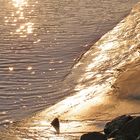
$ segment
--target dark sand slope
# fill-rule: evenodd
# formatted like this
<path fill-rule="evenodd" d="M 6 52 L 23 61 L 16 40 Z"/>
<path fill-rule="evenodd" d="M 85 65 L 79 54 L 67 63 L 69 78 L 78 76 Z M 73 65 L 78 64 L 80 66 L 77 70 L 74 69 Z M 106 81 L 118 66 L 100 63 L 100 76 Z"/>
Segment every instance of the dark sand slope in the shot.
<path fill-rule="evenodd" d="M 78 139 L 82 132 L 86 132 L 98 130 L 102 130 L 105 122 L 119 115 L 124 114 L 134 114 L 139 113 L 140 109 L 140 57 L 140 44 L 140 3 L 138 3 L 133 9 L 128 17 L 127 17 L 122 21 L 112 30 L 105 35 L 86 53 L 83 56 L 77 64 L 73 68 L 71 73 L 64 82 L 64 85 L 71 82 L 75 82 L 75 90 L 76 94 L 43 111 L 31 118 L 22 122 L 17 124 L 11 125 L 8 131 L 2 132 L 3 139 L 4 140 L 8 140 L 8 138 L 3 138 L 8 136 L 12 139 L 12 135 L 14 140 L 23 140 L 23 138 L 32 140 L 45 140 L 43 139 L 55 140 L 59 139 L 66 140 Z M 51 127 L 50 123 L 55 117 L 59 117 L 61 122 L 60 126 L 60 130 L 61 134 L 55 136 L 55 130 Z M 6 133 L 5 136 L 3 134 Z"/>
<path fill-rule="evenodd" d="M 132 100 L 139 100 L 140 98 L 140 62 L 139 60 L 135 62 L 130 65 L 129 65 L 125 68 L 124 72 L 121 73 L 117 79 L 115 84 L 113 85 L 120 88 L 117 89 L 117 91 L 119 98 L 124 98 Z"/>

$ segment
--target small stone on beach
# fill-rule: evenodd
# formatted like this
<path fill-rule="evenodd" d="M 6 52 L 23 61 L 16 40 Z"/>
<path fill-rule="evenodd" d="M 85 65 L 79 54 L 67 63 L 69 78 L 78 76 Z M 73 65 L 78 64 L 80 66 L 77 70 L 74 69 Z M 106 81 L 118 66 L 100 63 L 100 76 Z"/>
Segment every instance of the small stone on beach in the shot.
<path fill-rule="evenodd" d="M 51 124 L 55 129 L 58 135 L 60 132 L 60 123 L 58 118 L 55 118 L 51 123 Z"/>

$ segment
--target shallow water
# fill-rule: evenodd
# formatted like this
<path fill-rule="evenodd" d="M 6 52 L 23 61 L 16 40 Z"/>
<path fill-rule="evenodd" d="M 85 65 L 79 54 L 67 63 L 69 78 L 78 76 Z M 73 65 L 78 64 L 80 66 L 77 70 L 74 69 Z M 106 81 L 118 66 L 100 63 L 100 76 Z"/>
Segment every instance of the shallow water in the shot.
<path fill-rule="evenodd" d="M 72 0 L 74 1 L 67 0 L 55 1 L 45 0 L 0 0 L 0 21 L 1 19 L 0 28 L 0 80 L 0 122 L 1 124 L 13 121 L 13 120 L 17 121 L 35 112 L 53 104 L 62 99 L 63 97 L 71 94 L 72 90 L 68 85 L 63 86 L 62 82 L 70 71 L 76 60 L 80 55 L 88 49 L 90 45 L 94 42 L 110 29 L 128 13 L 133 4 L 137 2 L 137 0 L 129 1 L 122 1 L 114 0 L 110 2 L 109 0 L 101 1 L 96 1 L 90 0 L 86 1 Z"/>

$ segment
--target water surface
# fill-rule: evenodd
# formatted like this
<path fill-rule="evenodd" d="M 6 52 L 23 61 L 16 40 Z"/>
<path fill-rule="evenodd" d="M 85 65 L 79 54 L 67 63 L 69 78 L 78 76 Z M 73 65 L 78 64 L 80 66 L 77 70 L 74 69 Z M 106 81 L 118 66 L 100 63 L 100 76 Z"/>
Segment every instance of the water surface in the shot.
<path fill-rule="evenodd" d="M 138 0 L 130 0 L 126 1 L 120 0 L 121 1 L 115 0 L 111 1 L 107 0 L 95 0 L 97 1 L 89 0 L 84 1 L 82 0 L 52 0 L 1 0 L 0 3 L 0 54 L 0 124 L 19 120 L 37 111 L 45 108 L 57 102 L 66 96 L 70 95 L 72 91 L 68 83 L 64 87 L 62 83 L 66 76 L 71 71 L 71 67 L 75 64 L 76 59 L 84 52 L 105 33 L 116 25 L 122 18 L 128 14 L 131 8 Z M 70 85 L 75 86 L 71 82 Z"/>

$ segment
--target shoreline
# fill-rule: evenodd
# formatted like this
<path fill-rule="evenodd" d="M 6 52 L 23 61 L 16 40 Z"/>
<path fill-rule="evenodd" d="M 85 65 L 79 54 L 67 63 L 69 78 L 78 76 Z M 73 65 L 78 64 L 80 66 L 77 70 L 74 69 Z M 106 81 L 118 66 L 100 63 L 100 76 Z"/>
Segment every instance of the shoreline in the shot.
<path fill-rule="evenodd" d="M 71 77 L 74 78 L 75 82 L 79 88 L 75 88 L 75 94 L 63 100 L 51 107 L 45 110 L 38 113 L 32 117 L 24 120 L 18 123 L 14 123 L 6 128 L 7 132 L 10 136 L 12 135 L 17 138 L 12 140 L 27 138 L 34 138 L 35 136 L 41 139 L 45 137 L 51 140 L 51 137 L 55 139 L 63 139 L 67 138 L 75 137 L 79 139 L 82 133 L 96 131 L 102 131 L 105 124 L 107 122 L 118 116 L 125 114 L 140 114 L 140 89 L 139 85 L 140 81 L 139 75 L 140 73 L 139 44 L 139 40 L 134 36 L 130 38 L 128 33 L 125 37 L 125 31 L 129 30 L 133 32 L 139 33 L 139 29 L 135 30 L 135 25 L 137 25 L 137 21 L 133 22 L 134 14 L 140 13 L 135 5 L 136 10 L 132 10 L 129 16 L 122 21 L 112 30 L 105 35 L 86 53 L 85 53 L 81 59 L 75 66 L 72 70 L 72 74 L 70 76 L 70 80 L 72 81 Z M 56 117 L 60 119 L 61 125 L 60 131 L 60 135 L 56 135 L 55 132 L 50 123 Z M 74 77 L 79 71 L 79 69 L 81 70 L 78 76 Z M 92 50 L 96 47 L 97 51 L 95 52 Z M 124 40 L 127 38 L 129 40 Z"/>
<path fill-rule="evenodd" d="M 126 87 L 126 83 L 122 82 L 123 76 L 127 77 L 126 81 L 128 84 L 129 89 L 133 88 L 133 84 L 131 87 L 129 84 L 128 78 L 131 82 L 131 76 L 134 76 L 135 83 L 138 82 L 139 84 L 139 77 L 136 75 L 139 74 L 140 68 L 139 61 L 136 61 L 136 62 L 132 64 L 125 67 L 124 68 L 123 72 L 119 74 L 115 84 L 120 85 L 121 83 L 121 86 L 122 91 L 119 91 L 115 89 L 110 88 L 110 89 L 107 94 L 102 94 L 102 96 L 98 96 L 103 100 L 96 100 L 96 101 L 100 101 L 99 102 L 95 104 L 95 100 L 95 98 L 89 98 L 80 103 L 82 100 L 79 95 L 75 95 L 67 98 L 53 106 L 37 114 L 31 118 L 28 119 L 18 124 L 18 126 L 21 130 L 19 131 L 23 132 L 23 128 L 30 128 L 34 129 L 38 131 L 37 129 L 40 128 L 47 133 L 48 130 L 48 136 L 50 137 L 54 137 L 58 138 L 65 137 L 75 138 L 79 139 L 82 134 L 90 132 L 97 131 L 102 132 L 105 125 L 108 121 L 110 121 L 118 116 L 125 115 L 123 114 L 135 116 L 140 115 L 140 108 L 140 104 L 139 100 L 130 100 L 126 93 L 126 97 L 120 97 L 121 93 L 124 89 L 122 87 Z M 60 135 L 56 135 L 54 130 L 50 123 L 57 116 L 60 120 Z M 77 99 L 79 99 L 77 103 L 73 106 L 72 107 L 70 102 L 66 106 L 67 101 L 73 101 Z M 47 131 L 41 126 L 46 127 L 47 127 Z M 133 71 L 133 75 L 131 72 Z M 140 89 L 139 92 L 140 94 Z M 131 70 L 132 67 L 132 71 Z"/>
<path fill-rule="evenodd" d="M 134 98 L 133 101 L 126 93 L 126 96 L 121 96 L 123 91 L 125 91 L 128 85 L 130 92 L 134 90 L 134 85 L 140 84 L 139 83 L 140 78 L 138 76 L 140 72 L 140 65 L 138 60 L 133 63 L 129 65 L 123 67 L 123 71 L 120 72 L 116 81 L 113 88 L 109 88 L 108 94 L 103 94 L 97 98 L 89 98 L 88 96 L 84 96 L 85 99 L 84 102 L 80 95 L 75 95 L 67 98 L 53 106 L 45 110 L 38 113 L 32 117 L 16 123 L 11 124 L 10 126 L 0 133 L 0 137 L 1 136 L 6 133 L 6 139 L 2 140 L 18 140 L 18 137 L 26 137 L 30 138 L 31 133 L 34 137 L 36 134 L 41 137 L 47 136 L 48 140 L 55 139 L 75 140 L 79 140 L 81 135 L 90 132 L 97 131 L 102 132 L 105 125 L 108 121 L 110 121 L 118 116 L 125 115 L 123 114 L 135 116 L 140 115 L 140 102 Z M 60 120 L 60 134 L 56 135 L 54 130 L 50 123 L 57 116 Z M 78 103 L 71 107 L 72 102 L 78 99 Z M 120 88 L 119 90 L 115 88 L 115 86 L 119 86 Z M 134 84 L 130 84 L 131 81 L 135 82 Z M 140 88 L 136 91 L 140 93 Z M 66 105 L 67 101 L 72 101 Z M 138 95 L 135 93 L 136 97 Z M 102 100 L 97 100 L 101 98 Z M 98 105 L 97 102 L 98 101 Z"/>

